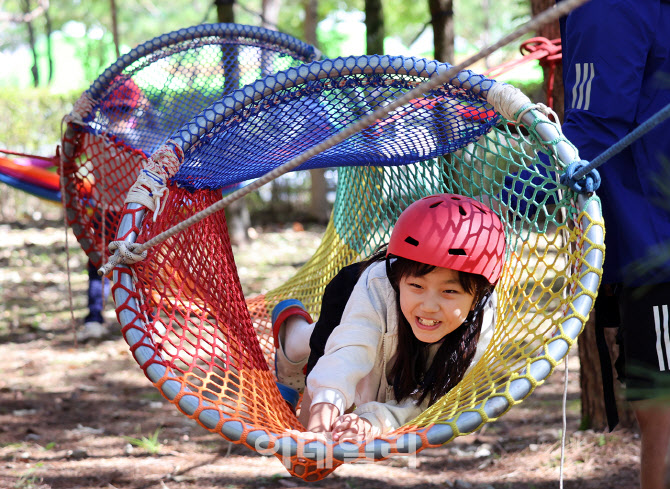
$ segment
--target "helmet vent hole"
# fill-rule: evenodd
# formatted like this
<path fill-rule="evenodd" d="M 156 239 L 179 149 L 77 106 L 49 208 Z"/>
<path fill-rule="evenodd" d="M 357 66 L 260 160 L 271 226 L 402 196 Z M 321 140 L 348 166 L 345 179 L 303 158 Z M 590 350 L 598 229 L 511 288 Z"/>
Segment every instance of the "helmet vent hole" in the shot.
<path fill-rule="evenodd" d="M 429 206 L 430 209 L 431 207 L 431 209 L 436 207 L 443 203 L 443 201 L 439 201 L 435 203 L 434 203 Z"/>
<path fill-rule="evenodd" d="M 409 236 L 405 238 L 405 242 L 415 247 L 419 245 L 419 243 L 417 240 L 410 236 Z"/>
<path fill-rule="evenodd" d="M 465 250 L 461 248 L 456 248 L 452 249 L 449 249 L 449 254 L 452 255 L 465 256 L 466 254 Z"/>
<path fill-rule="evenodd" d="M 462 216 L 466 216 L 467 214 L 466 210 L 465 210 L 462 205 L 461 207 L 459 204 L 459 212 Z"/>

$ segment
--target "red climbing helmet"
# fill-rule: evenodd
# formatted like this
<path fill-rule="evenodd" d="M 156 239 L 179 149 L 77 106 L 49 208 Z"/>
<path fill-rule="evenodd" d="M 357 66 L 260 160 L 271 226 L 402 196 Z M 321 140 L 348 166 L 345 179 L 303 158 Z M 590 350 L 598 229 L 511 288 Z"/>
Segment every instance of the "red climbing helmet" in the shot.
<path fill-rule="evenodd" d="M 126 109 L 131 111 L 136 108 L 142 95 L 142 91 L 132 79 L 123 75 L 119 75 L 114 80 L 113 85 L 117 85 L 115 87 L 101 104 L 101 108 L 104 110 L 110 110 L 114 108 L 118 110 Z"/>
<path fill-rule="evenodd" d="M 471 198 L 455 194 L 436 194 L 424 198 L 413 203 L 402 212 L 392 232 L 388 247 L 387 256 L 393 255 L 440 267 L 482 275 L 492 284 L 496 283 L 501 273 L 505 248 L 505 238 L 502 224 L 498 216 L 485 205 Z"/>

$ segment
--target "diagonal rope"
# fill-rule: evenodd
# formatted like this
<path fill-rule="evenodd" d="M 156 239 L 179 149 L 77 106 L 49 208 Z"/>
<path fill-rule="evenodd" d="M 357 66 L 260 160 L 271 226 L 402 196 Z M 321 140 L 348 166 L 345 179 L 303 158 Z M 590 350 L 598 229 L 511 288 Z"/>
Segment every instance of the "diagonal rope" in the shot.
<path fill-rule="evenodd" d="M 412 99 L 420 97 L 446 83 L 455 75 L 469 66 L 486 57 L 529 32 L 535 31 L 541 26 L 554 21 L 580 6 L 589 0 L 566 0 L 544 11 L 495 43 L 484 48 L 458 65 L 452 67 L 440 75 L 434 75 L 431 79 L 407 92 L 387 105 L 353 123 L 328 139 L 312 147 L 286 163 L 276 168 L 244 187 L 230 194 L 211 206 L 197 213 L 171 228 L 141 244 L 134 244 L 133 252 L 139 255 L 154 246 L 164 241 L 247 195 L 282 175 L 296 168 L 311 158 L 335 146 L 355 134 L 374 124 L 377 120 L 386 118 L 392 111 L 409 103 Z M 108 263 L 99 270 L 106 273 L 113 268 L 118 259 L 117 255 L 113 255 Z"/>
<path fill-rule="evenodd" d="M 589 164 L 585 165 L 575 172 L 571 179 L 574 181 L 578 181 L 587 174 L 607 161 L 653 129 L 659 124 L 670 117 L 670 104 L 668 104 L 626 136 L 592 160 Z"/>

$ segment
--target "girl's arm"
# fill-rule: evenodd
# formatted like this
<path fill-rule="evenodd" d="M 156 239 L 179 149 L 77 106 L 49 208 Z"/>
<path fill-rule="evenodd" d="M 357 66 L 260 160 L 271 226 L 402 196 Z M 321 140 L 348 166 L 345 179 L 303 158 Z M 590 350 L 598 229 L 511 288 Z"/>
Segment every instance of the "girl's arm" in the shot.
<path fill-rule="evenodd" d="M 357 385 L 363 378 L 371 372 L 380 353 L 381 338 L 385 330 L 387 305 L 388 300 L 395 300 L 393 296 L 386 297 L 379 287 L 368 287 L 369 271 L 375 268 L 372 266 L 365 271 L 354 288 L 343 315 L 341 324 L 334 329 L 327 342 L 324 354 L 317 362 L 307 379 L 307 390 L 311 396 L 312 404 L 327 403 L 335 406 L 339 413 L 343 413 L 354 404 Z"/>
<path fill-rule="evenodd" d="M 327 403 L 319 403 L 310 405 L 310 415 L 307 427 L 308 431 L 317 432 L 332 432 L 333 424 L 339 416 L 339 410 L 335 405 Z"/>

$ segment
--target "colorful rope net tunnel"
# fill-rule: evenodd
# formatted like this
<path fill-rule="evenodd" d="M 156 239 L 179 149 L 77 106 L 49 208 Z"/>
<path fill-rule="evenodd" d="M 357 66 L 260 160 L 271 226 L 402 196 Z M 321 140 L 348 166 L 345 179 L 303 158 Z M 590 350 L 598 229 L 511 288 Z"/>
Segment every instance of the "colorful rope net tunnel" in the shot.
<path fill-rule="evenodd" d="M 100 76 L 75 104 L 72 113 L 65 117 L 66 126 L 62 138 L 61 177 L 67 221 L 84 251 L 96 266 L 101 266 L 109 242 L 114 238 L 126 195 L 137 177 L 143 161 L 157 149 L 171 134 L 203 109 L 223 96 L 259 78 L 321 57 L 318 50 L 288 35 L 258 27 L 234 24 L 204 24 L 165 34 L 140 45 L 121 57 Z"/>
<path fill-rule="evenodd" d="M 548 376 L 573 345 L 592 307 L 601 276 L 604 228 L 596 195 L 580 195 L 556 182 L 566 166 L 579 159 L 576 149 L 542 111 L 514 88 L 463 70 L 446 83 L 379 119 L 369 127 L 324 150 L 323 141 L 434 76 L 451 68 L 447 65 L 413 58 L 373 56 L 340 58 L 315 62 L 265 77 L 217 101 L 175 132 L 145 163 L 146 182 L 159 182 L 144 192 L 156 194 L 162 182 L 170 192 L 153 209 L 129 198 L 117 235 L 118 244 L 133 246 L 154 239 L 143 261 L 113 266 L 114 298 L 124 337 L 146 376 L 177 409 L 214 433 L 260 452 L 276 455 L 293 475 L 309 480 L 320 480 L 344 462 L 383 459 L 439 446 L 494 420 L 521 401 Z M 485 352 L 456 388 L 407 425 L 366 442 L 336 444 L 305 438 L 298 431 L 305 430 L 280 396 L 275 383 L 269 315 L 275 303 L 284 298 L 300 298 L 314 318 L 318 317 L 322 291 L 340 268 L 364 257 L 389 238 L 389 232 L 400 212 L 414 200 L 438 192 L 466 194 L 489 204 L 500 216 L 507 232 L 506 264 L 496 290 L 500 299 L 495 333 Z M 299 272 L 279 288 L 259 297 L 244 298 L 223 212 L 215 212 L 167 237 L 159 235 L 220 200 L 222 187 L 262 175 L 258 182 L 275 177 L 287 161 L 307 151 L 312 155 L 297 168 L 339 167 L 336 203 L 320 246 Z"/>

